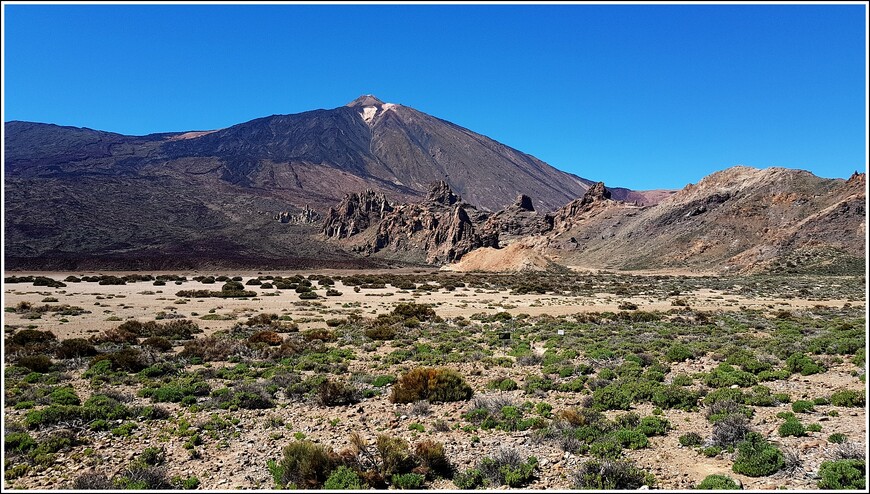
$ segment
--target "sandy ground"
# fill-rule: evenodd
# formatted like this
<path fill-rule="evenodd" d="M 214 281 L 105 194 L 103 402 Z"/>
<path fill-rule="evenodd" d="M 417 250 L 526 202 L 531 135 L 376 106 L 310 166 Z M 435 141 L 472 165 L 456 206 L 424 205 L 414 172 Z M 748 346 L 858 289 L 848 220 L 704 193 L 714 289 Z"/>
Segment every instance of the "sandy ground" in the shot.
<path fill-rule="evenodd" d="M 22 302 L 41 305 L 44 298 L 58 298 L 52 304 L 76 306 L 91 312 L 77 316 L 62 316 L 49 312 L 35 320 L 23 319 L 20 314 L 4 313 L 4 324 L 30 326 L 55 332 L 61 338 L 89 336 L 117 326 L 121 321 L 129 319 L 151 320 L 160 312 L 184 316 L 197 321 L 207 334 L 215 331 L 232 327 L 236 320 L 200 320 L 209 313 L 239 318 L 244 318 L 263 312 L 289 316 L 303 328 L 324 327 L 326 318 L 358 313 L 369 316 L 390 311 L 396 303 L 411 302 L 435 304 L 436 312 L 443 317 L 468 316 L 481 312 L 506 311 L 514 315 L 523 313 L 531 315 L 567 315 L 582 312 L 618 311 L 619 304 L 628 301 L 647 311 L 667 311 L 674 308 L 669 300 L 646 297 L 622 297 L 603 293 L 590 297 L 563 295 L 512 295 L 507 290 L 499 291 L 459 288 L 451 292 L 418 293 L 395 289 L 389 285 L 384 289 L 363 289 L 358 292 L 337 280 L 335 288 L 343 294 L 337 297 L 323 297 L 325 289 L 316 287 L 322 299 L 304 302 L 293 290 L 262 289 L 258 286 L 246 286 L 245 290 L 257 291 L 258 296 L 247 300 L 241 299 L 198 298 L 182 299 L 174 295 L 180 290 L 219 290 L 222 283 L 204 284 L 189 280 L 180 285 L 170 282 L 164 286 L 153 286 L 152 282 L 137 282 L 124 285 L 102 285 L 92 282 L 69 283 L 63 288 L 35 287 L 30 283 L 6 284 L 3 294 L 3 307 L 13 307 Z M 800 308 L 818 305 L 841 307 L 850 301 L 846 299 L 812 300 L 767 297 L 749 298 L 708 289 L 680 295 L 693 308 L 707 311 L 720 310 Z M 44 274 L 57 279 L 64 279 L 69 273 Z M 245 273 L 244 283 L 256 274 Z"/>

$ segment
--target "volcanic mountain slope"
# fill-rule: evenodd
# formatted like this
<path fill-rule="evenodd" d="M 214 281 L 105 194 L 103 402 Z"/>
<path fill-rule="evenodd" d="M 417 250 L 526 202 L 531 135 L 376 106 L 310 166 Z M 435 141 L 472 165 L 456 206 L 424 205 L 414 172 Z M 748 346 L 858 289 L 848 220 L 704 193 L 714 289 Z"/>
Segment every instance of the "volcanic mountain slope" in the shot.
<path fill-rule="evenodd" d="M 482 209 L 499 210 L 520 193 L 535 198 L 535 207 L 547 211 L 585 192 L 591 182 L 560 171 L 528 155 L 463 128 L 402 105 L 384 103 L 369 94 L 339 108 L 261 118 L 220 130 L 129 136 L 95 130 L 25 122 L 9 122 L 4 125 L 5 155 L 4 169 L 6 221 L 4 234 L 8 267 L 54 267 L 75 265 L 78 260 L 96 265 L 116 258 L 121 266 L 128 260 L 161 256 L 170 251 L 176 260 L 187 258 L 192 264 L 222 260 L 318 258 L 321 245 L 310 235 L 317 227 L 290 218 L 317 218 L 307 207 L 322 215 L 348 191 L 373 190 L 405 203 L 424 198 L 427 184 L 441 180 Z M 286 220 L 279 229 L 270 223 L 276 217 Z"/>
<path fill-rule="evenodd" d="M 865 174 L 856 174 L 848 180 L 821 178 L 805 171 L 776 168 L 760 169 L 738 166 L 714 173 L 694 185 L 690 185 L 655 206 L 639 207 L 610 199 L 600 200 L 588 207 L 571 209 L 570 205 L 554 213 L 556 218 L 553 231 L 526 241 L 563 264 L 602 268 L 641 269 L 677 268 L 710 270 L 763 271 L 771 270 L 833 272 L 863 270 L 866 249 L 864 238 L 866 223 Z"/>

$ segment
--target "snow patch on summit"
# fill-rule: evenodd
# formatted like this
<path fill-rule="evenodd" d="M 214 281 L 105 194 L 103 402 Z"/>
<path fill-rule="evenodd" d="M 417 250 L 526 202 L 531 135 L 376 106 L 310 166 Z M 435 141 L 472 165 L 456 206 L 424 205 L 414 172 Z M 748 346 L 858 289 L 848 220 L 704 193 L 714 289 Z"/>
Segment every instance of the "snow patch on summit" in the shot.
<path fill-rule="evenodd" d="M 364 106 L 362 116 L 366 123 L 371 124 L 371 122 L 377 113 L 378 108 L 373 106 L 365 107 Z"/>

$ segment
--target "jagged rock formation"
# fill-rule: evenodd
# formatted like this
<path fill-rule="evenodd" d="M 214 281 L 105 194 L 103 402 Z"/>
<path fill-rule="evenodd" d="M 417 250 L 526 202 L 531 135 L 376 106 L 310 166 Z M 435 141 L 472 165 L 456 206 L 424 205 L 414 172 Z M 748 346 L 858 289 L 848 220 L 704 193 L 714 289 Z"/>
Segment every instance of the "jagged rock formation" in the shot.
<path fill-rule="evenodd" d="M 512 205 L 490 216 L 482 228 L 483 232 L 497 237 L 500 245 L 507 245 L 520 238 L 530 235 L 540 234 L 551 230 L 553 226 L 553 217 L 549 215 L 539 215 L 534 209 L 531 198 L 525 195 L 521 194 Z"/>
<path fill-rule="evenodd" d="M 497 246 L 497 236 L 482 234 L 477 231 L 488 215 L 461 200 L 443 180 L 432 184 L 424 202 L 399 205 L 394 208 L 382 209 L 376 222 L 368 212 L 384 203 L 379 200 L 370 205 L 368 201 L 358 199 L 356 194 L 350 194 L 337 209 L 331 209 L 322 231 L 325 236 L 335 239 L 351 239 L 349 243 L 354 251 L 370 254 L 384 252 L 412 258 L 424 258 L 429 264 L 438 264 L 455 261 L 471 250 L 485 246 Z"/>
<path fill-rule="evenodd" d="M 587 191 L 582 197 L 574 200 L 562 207 L 552 213 L 550 222 L 553 231 L 562 232 L 583 221 L 584 217 L 583 215 L 601 206 L 607 205 L 609 202 L 614 203 L 611 199 L 611 194 L 604 185 L 603 182 L 598 182 L 591 187 Z"/>
<path fill-rule="evenodd" d="M 320 221 L 321 217 L 320 214 L 306 205 L 299 213 L 293 213 L 289 211 L 281 211 L 272 218 L 281 222 L 281 223 L 298 224 L 314 224 Z"/>
<path fill-rule="evenodd" d="M 321 231 L 326 237 L 339 239 L 350 237 L 366 229 L 373 223 L 383 219 L 385 215 L 393 210 L 393 206 L 389 203 L 384 194 L 368 189 L 361 193 L 346 194 L 344 198 L 337 208 L 330 208 Z"/>
<path fill-rule="evenodd" d="M 449 206 L 461 201 L 461 197 L 457 195 L 451 190 L 449 185 L 445 181 L 441 180 L 436 183 L 431 187 L 426 196 L 426 201 L 433 202 Z"/>

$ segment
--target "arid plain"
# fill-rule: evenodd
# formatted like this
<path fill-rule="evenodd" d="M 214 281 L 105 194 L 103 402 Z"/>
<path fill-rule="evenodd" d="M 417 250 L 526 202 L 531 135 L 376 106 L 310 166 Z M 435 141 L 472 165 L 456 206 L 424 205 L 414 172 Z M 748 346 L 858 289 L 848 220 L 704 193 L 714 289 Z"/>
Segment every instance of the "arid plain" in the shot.
<path fill-rule="evenodd" d="M 162 481 L 165 488 L 256 488 L 370 485 L 444 489 L 509 486 L 536 489 L 593 488 L 609 475 L 661 489 L 694 488 L 711 475 L 725 475 L 749 489 L 812 489 L 825 481 L 822 463 L 853 458 L 866 449 L 864 277 L 758 276 L 731 277 L 585 272 L 511 274 L 456 273 L 412 270 L 386 271 L 110 273 L 7 273 L 4 290 L 6 467 L 5 488 L 134 487 Z M 746 471 L 740 445 L 754 432 L 780 455 L 767 472 Z M 329 479 L 287 472 L 304 448 L 321 448 Z M 408 377 L 421 369 L 449 374 L 452 392 L 420 391 Z M 66 286 L 40 286 L 46 278 Z M 606 474 L 601 464 L 623 470 Z"/>

